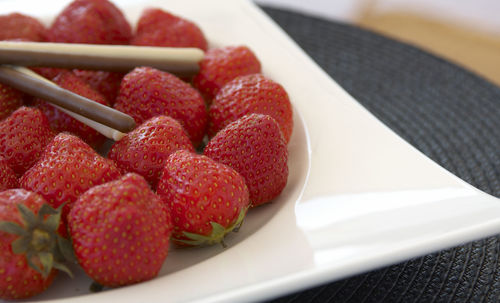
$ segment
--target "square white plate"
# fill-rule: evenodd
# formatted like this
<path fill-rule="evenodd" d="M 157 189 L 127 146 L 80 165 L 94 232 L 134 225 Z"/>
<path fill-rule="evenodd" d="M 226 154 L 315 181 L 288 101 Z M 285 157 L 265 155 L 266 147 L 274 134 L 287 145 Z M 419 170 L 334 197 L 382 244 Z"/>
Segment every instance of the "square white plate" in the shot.
<path fill-rule="evenodd" d="M 262 62 L 263 73 L 283 85 L 290 95 L 295 111 L 295 128 L 289 147 L 289 162 L 290 174 L 287 186 L 281 196 L 271 204 L 251 210 L 240 232 L 229 236 L 226 250 L 218 246 L 190 249 L 172 249 L 158 278 L 140 284 L 93 294 L 87 293 L 90 280 L 77 268 L 77 277 L 72 280 L 61 274 L 47 291 L 32 299 L 45 301 L 98 302 L 183 302 L 188 301 L 221 302 L 252 301 L 270 298 L 397 262 L 412 257 L 492 234 L 500 231 L 500 201 L 475 189 L 435 164 L 396 135 L 364 109 L 325 73 L 269 18 L 251 2 L 240 0 L 175 0 L 153 1 L 124 0 L 115 2 L 125 13 L 132 25 L 146 6 L 160 7 L 195 21 L 202 29 L 212 46 L 246 44 L 253 50 Z M 0 0 L 0 14 L 18 11 L 42 18 L 47 24 L 69 1 L 22 1 Z"/>

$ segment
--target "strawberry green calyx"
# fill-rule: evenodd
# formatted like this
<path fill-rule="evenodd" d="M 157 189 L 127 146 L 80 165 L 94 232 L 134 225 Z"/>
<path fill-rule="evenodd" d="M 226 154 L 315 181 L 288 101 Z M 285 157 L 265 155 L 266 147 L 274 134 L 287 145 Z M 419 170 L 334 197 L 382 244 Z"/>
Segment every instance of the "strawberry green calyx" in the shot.
<path fill-rule="evenodd" d="M 225 248 L 224 237 L 229 233 L 233 231 L 235 232 L 238 231 L 243 222 L 245 216 L 249 207 L 244 207 L 240 212 L 236 221 L 231 225 L 226 228 L 220 224 L 216 222 L 211 221 L 212 231 L 209 235 L 202 235 L 188 232 L 184 231 L 183 234 L 190 240 L 184 240 L 176 239 L 176 241 L 185 244 L 192 246 L 211 245 L 219 243 Z"/>
<path fill-rule="evenodd" d="M 57 231 L 60 223 L 62 206 L 56 209 L 45 203 L 41 208 L 36 216 L 26 205 L 18 204 L 17 207 L 23 221 L 23 225 L 13 222 L 4 221 L 0 223 L 0 230 L 4 232 L 20 236 L 11 243 L 12 251 L 16 254 L 25 254 L 27 262 L 29 266 L 39 272 L 45 279 L 53 269 L 57 269 L 65 272 L 72 277 L 73 276 L 67 266 L 61 263 L 65 261 L 73 261 L 74 259 L 70 241 L 59 235 Z"/>

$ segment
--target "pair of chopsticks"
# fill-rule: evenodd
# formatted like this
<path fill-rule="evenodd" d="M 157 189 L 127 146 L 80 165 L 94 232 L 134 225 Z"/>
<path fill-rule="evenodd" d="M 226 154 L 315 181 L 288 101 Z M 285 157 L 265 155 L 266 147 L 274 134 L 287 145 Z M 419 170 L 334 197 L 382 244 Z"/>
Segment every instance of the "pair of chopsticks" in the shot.
<path fill-rule="evenodd" d="M 74 44 L 54 43 L 0 41 L 0 82 L 4 83 L 29 94 L 43 99 L 83 123 L 95 129 L 107 137 L 116 141 L 120 140 L 124 135 L 135 127 L 134 119 L 128 115 L 62 88 L 24 66 L 89 69 L 126 72 L 138 66 L 148 66 L 173 73 L 182 76 L 193 75 L 198 71 L 199 63 L 204 54 L 202 50 L 194 48 L 181 48 L 105 45 Z"/>

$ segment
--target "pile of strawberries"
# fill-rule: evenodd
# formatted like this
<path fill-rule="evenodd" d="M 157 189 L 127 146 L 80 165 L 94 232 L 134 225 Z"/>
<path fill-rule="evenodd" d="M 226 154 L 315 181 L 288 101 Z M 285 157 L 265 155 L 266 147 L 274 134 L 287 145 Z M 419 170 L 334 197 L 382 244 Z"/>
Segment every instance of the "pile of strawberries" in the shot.
<path fill-rule="evenodd" d="M 0 298 L 10 300 L 30 297 L 45 290 L 59 271 L 70 273 L 67 262 L 77 262 L 95 282 L 103 286 L 117 287 L 152 279 L 157 275 L 167 256 L 170 241 L 181 247 L 222 243 L 226 234 L 239 228 L 246 214 L 251 208 L 270 202 L 282 192 L 288 178 L 287 147 L 293 128 L 292 109 L 287 93 L 281 85 L 261 74 L 261 65 L 254 53 L 246 46 L 209 47 L 204 34 L 195 23 L 157 8 L 144 9 L 134 32 L 117 6 L 106 0 L 75 0 L 60 12 L 48 28 L 32 17 L 16 13 L 0 16 L 0 40 L 44 41 L 68 43 L 119 44 L 200 48 L 206 52 L 197 75 L 188 79 L 149 67 L 138 67 L 126 74 L 104 71 L 68 70 L 46 67 L 32 69 L 64 88 L 128 114 L 136 121 L 137 127 L 111 146 L 101 134 L 39 99 L 34 98 L 0 83 Z"/>

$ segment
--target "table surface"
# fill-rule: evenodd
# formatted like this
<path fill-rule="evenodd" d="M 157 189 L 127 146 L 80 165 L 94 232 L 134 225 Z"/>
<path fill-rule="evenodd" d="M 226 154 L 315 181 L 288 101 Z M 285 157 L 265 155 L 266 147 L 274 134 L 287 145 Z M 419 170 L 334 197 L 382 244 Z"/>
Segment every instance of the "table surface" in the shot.
<path fill-rule="evenodd" d="M 457 1 L 453 0 L 421 0 L 417 1 L 409 0 L 337 0 L 333 1 L 329 0 L 253 0 L 258 4 L 302 12 L 312 15 L 334 20 L 338 20 L 350 22 L 356 22 L 361 17 L 366 14 L 382 14 L 392 12 L 404 12 L 416 14 L 423 17 L 440 20 L 449 23 L 461 25 L 495 35 L 500 34 L 500 20 L 497 13 L 500 9 L 500 2 L 496 0 Z"/>
<path fill-rule="evenodd" d="M 500 198 L 500 88 L 472 73 L 446 61 L 416 48 L 353 26 L 268 7 L 263 8 L 335 81 L 336 81 L 365 107 L 402 137 L 436 162 L 467 182 L 480 189 Z M 500 237 L 492 236 L 366 273 L 273 300 L 274 302 L 498 302 L 500 298 Z"/>

